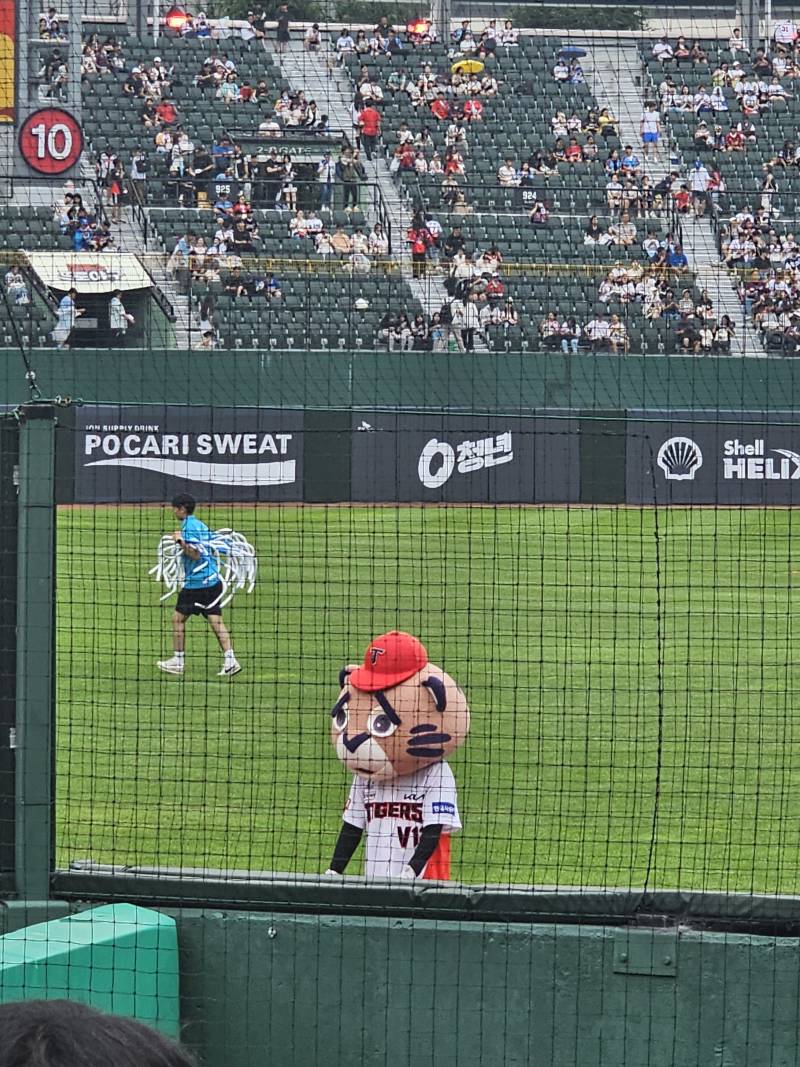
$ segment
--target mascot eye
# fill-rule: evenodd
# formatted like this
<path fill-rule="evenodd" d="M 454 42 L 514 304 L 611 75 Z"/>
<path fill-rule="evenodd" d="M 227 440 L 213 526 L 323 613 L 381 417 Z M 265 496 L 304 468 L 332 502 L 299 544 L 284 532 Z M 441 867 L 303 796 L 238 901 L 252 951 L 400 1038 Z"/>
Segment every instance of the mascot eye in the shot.
<path fill-rule="evenodd" d="M 394 733 L 397 727 L 395 723 L 383 712 L 376 712 L 371 715 L 368 721 L 368 729 L 371 734 L 378 737 L 387 737 Z"/>
<path fill-rule="evenodd" d="M 334 727 L 341 732 L 345 729 L 348 723 L 349 716 L 347 703 L 339 704 L 334 709 L 332 718 Z"/>

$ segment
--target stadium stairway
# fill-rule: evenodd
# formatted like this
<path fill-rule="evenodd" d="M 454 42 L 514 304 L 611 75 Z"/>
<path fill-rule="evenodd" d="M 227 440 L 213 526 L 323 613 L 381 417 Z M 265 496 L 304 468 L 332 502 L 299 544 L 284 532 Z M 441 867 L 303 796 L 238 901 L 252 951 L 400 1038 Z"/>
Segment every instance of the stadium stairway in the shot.
<path fill-rule="evenodd" d="M 682 228 L 682 245 L 691 269 L 695 274 L 697 287 L 706 290 L 713 301 L 717 312 L 717 321 L 723 315 L 728 315 L 735 326 L 736 334 L 731 343 L 730 356 L 764 357 L 766 353 L 757 333 L 745 314 L 744 307 L 734 287 L 734 282 L 729 272 L 721 266 L 716 240 L 709 221 L 705 218 L 697 220 L 687 217 Z"/>
<path fill-rule="evenodd" d="M 353 94 L 352 84 L 346 72 L 336 61 L 333 52 L 309 52 L 303 49 L 300 41 L 294 41 L 285 53 L 276 56 L 284 76 L 293 89 L 303 89 L 307 97 L 315 99 L 323 112 L 328 114 L 330 126 L 334 130 L 343 130 L 348 138 L 352 139 L 351 103 Z M 429 316 L 440 309 L 447 296 L 441 279 L 430 276 L 423 280 L 412 278 L 410 256 L 405 240 L 405 234 L 411 219 L 410 206 L 403 200 L 382 156 L 378 156 L 370 163 L 362 155 L 368 180 L 378 184 L 390 219 L 393 238 L 393 254 L 401 258 L 403 277 Z M 370 223 L 375 221 L 367 203 L 365 214 Z"/>
<path fill-rule="evenodd" d="M 603 45 L 596 43 L 587 47 L 587 56 L 582 62 L 586 78 L 600 107 L 608 107 L 619 120 L 619 137 L 622 145 L 632 144 L 641 157 L 640 123 L 643 104 L 643 95 L 641 87 L 641 66 L 635 42 L 620 41 L 613 44 Z M 669 162 L 669 145 L 666 138 L 662 141 L 659 158 L 656 162 L 644 161 L 644 169 L 655 183 L 666 175 Z"/>
<path fill-rule="evenodd" d="M 112 223 L 111 227 L 117 251 L 131 253 L 138 256 L 153 282 L 171 305 L 176 318 L 174 324 L 176 348 L 190 349 L 200 338 L 199 318 L 188 295 L 181 292 L 174 279 L 166 269 L 166 257 L 161 253 L 147 253 L 144 232 L 136 219 L 133 207 L 127 206 L 120 211 L 120 220 Z"/>
<path fill-rule="evenodd" d="M 275 55 L 276 62 L 279 62 L 283 76 L 293 89 L 303 90 L 307 98 L 316 100 L 320 111 L 328 115 L 330 128 L 335 131 L 341 130 L 351 138 L 352 122 L 350 110 L 351 89 L 347 77 L 335 63 L 332 52 L 310 52 L 303 49 L 301 41 L 292 41 L 286 53 Z"/>
<path fill-rule="evenodd" d="M 587 79 L 601 107 L 608 107 L 619 120 L 619 135 L 622 145 L 631 144 L 642 157 L 640 123 L 644 100 L 641 72 L 641 62 L 635 42 L 618 41 L 613 44 L 589 47 L 583 65 Z M 731 356 L 759 356 L 764 354 L 763 347 L 746 317 L 729 273 L 720 269 L 716 243 L 709 219 L 696 220 L 689 216 L 682 225 L 681 242 L 698 287 L 706 289 L 714 302 L 718 320 L 723 315 L 729 315 L 737 330 L 731 346 Z M 658 161 L 645 163 L 645 170 L 656 183 L 669 172 L 671 161 L 671 139 L 669 133 L 664 131 Z M 675 164 L 682 169 L 690 162 L 685 160 Z"/>
<path fill-rule="evenodd" d="M 302 49 L 301 42 L 293 42 L 289 50 L 279 57 L 283 75 L 294 88 L 303 88 L 308 96 L 312 96 L 327 114 L 332 128 L 345 130 L 347 137 L 352 139 L 351 103 L 353 96 L 353 86 L 345 68 L 338 63 L 332 51 L 310 53 Z M 430 274 L 424 279 L 412 278 L 410 254 L 404 237 L 411 221 L 411 205 L 401 194 L 389 171 L 384 155 L 378 155 L 371 163 L 362 156 L 368 179 L 378 184 L 391 224 L 393 239 L 393 255 L 400 257 L 404 279 L 429 316 L 440 309 L 447 296 L 441 277 Z"/>

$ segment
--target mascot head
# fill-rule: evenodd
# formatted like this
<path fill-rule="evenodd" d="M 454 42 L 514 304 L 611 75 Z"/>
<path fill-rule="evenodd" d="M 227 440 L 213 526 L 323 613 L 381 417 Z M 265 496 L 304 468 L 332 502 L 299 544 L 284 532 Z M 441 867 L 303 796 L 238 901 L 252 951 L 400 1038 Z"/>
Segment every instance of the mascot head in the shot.
<path fill-rule="evenodd" d="M 367 647 L 362 665 L 345 667 L 340 676 L 341 691 L 332 712 L 331 738 L 338 756 L 350 771 L 366 779 L 384 781 L 410 774 L 447 756 L 463 743 L 469 731 L 470 717 L 466 697 L 455 681 L 439 667 L 429 663 L 426 649 L 415 637 L 403 632 L 393 631 L 374 639 Z"/>

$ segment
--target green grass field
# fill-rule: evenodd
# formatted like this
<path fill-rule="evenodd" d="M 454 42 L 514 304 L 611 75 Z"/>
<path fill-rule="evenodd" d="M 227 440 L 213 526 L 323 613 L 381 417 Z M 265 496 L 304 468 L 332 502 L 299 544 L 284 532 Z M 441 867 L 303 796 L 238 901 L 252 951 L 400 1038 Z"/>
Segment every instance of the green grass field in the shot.
<path fill-rule="evenodd" d="M 203 620 L 189 621 L 186 678 L 162 676 L 153 664 L 168 653 L 169 608 L 147 572 L 158 537 L 175 525 L 167 509 L 126 507 L 60 510 L 58 533 L 58 861 L 90 857 L 98 861 L 316 872 L 327 867 L 349 781 L 327 738 L 339 667 L 360 657 L 370 637 L 394 627 L 413 631 L 467 690 L 473 713 L 472 735 L 452 760 L 465 827 L 455 846 L 455 876 L 467 882 L 637 886 L 665 887 L 800 892 L 800 724 L 794 619 L 800 561 L 793 563 L 791 510 L 226 507 L 200 515 L 216 526 L 234 525 L 256 544 L 261 568 L 256 593 L 239 597 L 227 614 L 244 672 L 231 682 L 217 679 L 219 653 Z"/>

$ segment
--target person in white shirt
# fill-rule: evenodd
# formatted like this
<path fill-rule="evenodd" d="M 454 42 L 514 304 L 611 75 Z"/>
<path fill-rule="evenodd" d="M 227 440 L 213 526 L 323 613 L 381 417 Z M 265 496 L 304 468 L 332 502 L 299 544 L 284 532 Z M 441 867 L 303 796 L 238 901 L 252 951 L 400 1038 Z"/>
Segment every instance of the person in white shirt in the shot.
<path fill-rule="evenodd" d="M 498 168 L 498 181 L 501 186 L 513 186 L 519 184 L 518 174 L 513 160 L 509 158 Z"/>
<path fill-rule="evenodd" d="M 694 212 L 697 217 L 701 217 L 705 214 L 707 203 L 707 192 L 710 179 L 710 173 L 700 159 L 697 159 L 689 174 L 689 183 L 693 198 Z"/>
<path fill-rule="evenodd" d="M 553 77 L 558 82 L 565 82 L 569 79 L 570 71 L 568 66 L 563 59 L 559 59 L 553 69 Z"/>
<path fill-rule="evenodd" d="M 480 320 L 478 308 L 474 299 L 470 297 L 464 302 L 461 329 L 461 338 L 463 345 L 463 350 L 469 352 L 474 351 L 474 344 L 476 331 L 480 330 Z"/>
<path fill-rule="evenodd" d="M 608 321 L 601 316 L 598 318 L 594 318 L 588 322 L 585 328 L 585 332 L 586 336 L 591 343 L 592 350 L 597 351 L 609 347 L 609 337 L 610 329 Z"/>
<path fill-rule="evenodd" d="M 788 99 L 792 97 L 792 94 L 787 91 L 782 85 L 777 77 L 773 77 L 770 82 L 766 85 L 764 90 L 769 97 Z"/>
<path fill-rule="evenodd" d="M 443 230 L 439 221 L 431 215 L 427 215 L 425 223 L 426 227 L 431 238 L 431 241 L 428 246 L 428 257 L 431 262 L 435 264 L 439 264 L 440 254 L 440 243 Z"/>
<path fill-rule="evenodd" d="M 384 233 L 380 223 L 376 223 L 368 238 L 369 253 L 374 256 L 384 256 L 388 254 L 388 239 Z"/>
<path fill-rule="evenodd" d="M 332 157 L 330 151 L 326 151 L 323 156 L 317 167 L 317 178 L 320 196 L 320 209 L 330 209 L 332 202 L 333 192 L 336 179 L 336 164 Z"/>
<path fill-rule="evenodd" d="M 728 47 L 731 52 L 735 60 L 737 52 L 748 54 L 750 50 L 748 45 L 741 36 L 741 31 L 738 27 L 733 30 L 728 42 Z"/>
<path fill-rule="evenodd" d="M 776 54 L 772 60 L 772 70 L 774 75 L 780 79 L 786 76 L 790 68 L 791 63 L 787 56 L 780 54 Z"/>
<path fill-rule="evenodd" d="M 661 243 L 655 233 L 649 232 L 642 243 L 642 248 L 650 260 L 655 258 L 661 246 Z"/>
<path fill-rule="evenodd" d="M 366 103 L 371 102 L 382 102 L 384 98 L 383 90 L 374 77 L 361 85 L 359 90 L 363 101 Z"/>
<path fill-rule="evenodd" d="M 356 228 L 352 238 L 352 250 L 354 254 L 367 255 L 370 251 L 368 238 L 360 228 Z"/>
<path fill-rule="evenodd" d="M 340 58 L 353 52 L 355 48 L 355 42 L 348 29 L 342 29 L 341 33 L 335 44 L 336 50 Z"/>
<path fill-rule="evenodd" d="M 619 315 L 615 313 L 611 315 L 611 320 L 608 326 L 608 330 L 607 337 L 613 354 L 626 353 L 629 347 L 629 343 L 626 325 L 620 319 Z"/>
<path fill-rule="evenodd" d="M 122 303 L 120 290 L 114 290 L 109 306 L 109 327 L 115 344 L 124 345 L 126 335 L 129 325 L 134 324 L 134 316 L 128 313 Z"/>
<path fill-rule="evenodd" d="M 501 31 L 500 42 L 504 47 L 514 47 L 518 46 L 519 32 L 513 25 L 512 20 L 507 19 L 504 24 L 503 30 Z"/>
<path fill-rule="evenodd" d="M 737 91 L 737 95 L 742 96 L 748 95 L 749 96 L 758 96 L 760 86 L 759 85 L 759 80 L 751 76 L 748 76 L 740 82 Z"/>
<path fill-rule="evenodd" d="M 313 23 L 306 32 L 304 39 L 304 48 L 308 51 L 319 51 L 321 44 L 321 36 L 318 23 Z"/>
<path fill-rule="evenodd" d="M 694 111 L 699 115 L 702 111 L 708 111 L 712 110 L 712 103 L 710 95 L 704 86 L 700 86 L 694 95 L 693 100 Z"/>
<path fill-rule="evenodd" d="M 12 267 L 7 273 L 5 277 L 5 285 L 7 293 L 12 302 L 17 305 L 27 305 L 30 301 L 27 287 L 24 278 L 18 269 Z"/>
<path fill-rule="evenodd" d="M 774 29 L 774 40 L 777 47 L 784 51 L 791 50 L 798 35 L 797 25 L 790 19 L 776 22 Z"/>
<path fill-rule="evenodd" d="M 52 337 L 58 348 L 63 350 L 68 348 L 71 334 L 75 326 L 76 318 L 84 314 L 84 309 L 76 307 L 75 299 L 78 295 L 76 288 L 71 288 L 61 300 L 58 307 L 56 325 L 52 333 Z"/>
<path fill-rule="evenodd" d="M 654 161 L 658 158 L 658 146 L 660 135 L 660 126 L 661 118 L 653 103 L 647 103 L 641 117 L 640 126 L 640 132 L 643 144 L 643 153 L 645 160 L 650 159 Z"/>
<path fill-rule="evenodd" d="M 313 237 L 323 229 L 323 222 L 313 209 L 312 209 L 309 215 L 306 219 L 306 231 L 308 235 Z"/>
<path fill-rule="evenodd" d="M 672 60 L 674 54 L 673 49 L 666 37 L 664 37 L 652 47 L 652 53 L 653 57 L 663 63 Z"/>
<path fill-rule="evenodd" d="M 632 222 L 629 213 L 623 212 L 618 223 L 613 223 L 609 228 L 609 232 L 615 238 L 616 243 L 625 247 L 630 247 L 636 242 L 637 236 L 636 224 Z"/>
<path fill-rule="evenodd" d="M 714 112 L 724 112 L 729 110 L 729 106 L 722 86 L 716 86 L 712 89 L 711 96 L 711 107 Z"/>

